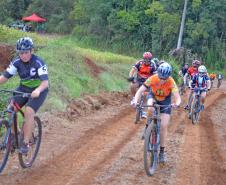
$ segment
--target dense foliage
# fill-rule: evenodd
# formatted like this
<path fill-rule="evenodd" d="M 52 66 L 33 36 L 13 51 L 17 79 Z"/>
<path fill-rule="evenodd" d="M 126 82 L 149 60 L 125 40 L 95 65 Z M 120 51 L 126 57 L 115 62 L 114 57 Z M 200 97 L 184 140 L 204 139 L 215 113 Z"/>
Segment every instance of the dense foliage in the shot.
<path fill-rule="evenodd" d="M 184 1 L 184 0 L 110 0 L 56 0 L 52 1 L 42 0 L 0 0 L 0 23 L 7 24 L 13 20 L 20 19 L 22 16 L 29 15 L 33 12 L 37 13 L 41 16 L 47 18 L 46 28 L 48 32 L 71 33 L 82 39 L 88 38 L 103 46 L 114 48 L 119 52 L 131 54 L 132 53 L 136 54 L 145 50 L 151 50 L 157 56 L 163 56 L 176 47 Z M 189 0 L 188 5 L 185 29 L 182 46 L 191 49 L 193 53 L 197 53 L 207 64 L 213 68 L 222 69 L 224 66 L 226 58 L 226 5 L 225 0 Z"/>

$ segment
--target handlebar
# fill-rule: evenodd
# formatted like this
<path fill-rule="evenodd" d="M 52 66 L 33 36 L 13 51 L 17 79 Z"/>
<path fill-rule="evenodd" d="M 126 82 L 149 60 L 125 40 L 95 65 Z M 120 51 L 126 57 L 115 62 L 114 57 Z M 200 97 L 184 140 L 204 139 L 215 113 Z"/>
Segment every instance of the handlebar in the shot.
<path fill-rule="evenodd" d="M 29 98 L 31 95 L 31 93 L 27 93 L 15 90 L 0 89 L 0 92 L 9 93 L 14 95 L 12 96 L 18 96 L 25 97 Z"/>

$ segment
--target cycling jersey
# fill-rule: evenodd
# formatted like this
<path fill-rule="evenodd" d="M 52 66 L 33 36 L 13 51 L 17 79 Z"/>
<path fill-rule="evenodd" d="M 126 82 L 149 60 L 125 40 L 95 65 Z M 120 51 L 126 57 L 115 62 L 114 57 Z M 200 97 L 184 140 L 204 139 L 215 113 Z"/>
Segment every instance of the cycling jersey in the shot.
<path fill-rule="evenodd" d="M 11 62 L 11 63 L 3 74 L 4 76 L 5 77 L 9 79 L 10 78 L 18 73 L 18 74 L 20 77 L 20 85 L 31 88 L 35 88 L 39 86 L 41 83 L 41 81 L 48 80 L 48 74 L 47 67 L 43 60 L 41 59 L 37 56 L 32 54 L 32 56 L 29 62 L 24 62 L 18 57 Z"/>
<path fill-rule="evenodd" d="M 196 74 L 198 73 L 198 69 L 192 66 L 188 68 L 187 73 L 192 77 Z"/>
<path fill-rule="evenodd" d="M 198 87 L 207 88 L 207 81 L 211 79 L 206 75 L 202 76 L 201 76 L 198 74 L 197 74 L 193 76 L 191 85 L 194 89 L 194 87 Z"/>
<path fill-rule="evenodd" d="M 156 66 L 154 62 L 150 62 L 150 65 L 145 65 L 144 60 L 141 60 L 137 62 L 134 66 L 137 70 L 138 71 L 137 74 L 137 78 L 140 79 L 145 79 L 145 80 L 152 75 L 153 75 L 153 74 L 156 70 Z"/>
<path fill-rule="evenodd" d="M 163 101 L 169 97 L 171 96 L 171 92 L 177 92 L 178 90 L 177 86 L 173 78 L 171 77 L 169 77 L 163 84 L 159 79 L 157 74 L 154 75 L 150 77 L 145 81 L 144 85 L 146 88 L 150 88 L 151 92 L 156 100 L 159 101 Z"/>
<path fill-rule="evenodd" d="M 188 69 L 188 68 L 183 67 L 181 70 L 183 76 L 187 73 Z"/>
<path fill-rule="evenodd" d="M 221 80 L 222 78 L 223 80 L 223 75 L 221 74 L 217 74 L 217 79 Z"/>
<path fill-rule="evenodd" d="M 209 76 L 211 80 L 214 80 L 216 78 L 216 74 L 211 73 Z"/>

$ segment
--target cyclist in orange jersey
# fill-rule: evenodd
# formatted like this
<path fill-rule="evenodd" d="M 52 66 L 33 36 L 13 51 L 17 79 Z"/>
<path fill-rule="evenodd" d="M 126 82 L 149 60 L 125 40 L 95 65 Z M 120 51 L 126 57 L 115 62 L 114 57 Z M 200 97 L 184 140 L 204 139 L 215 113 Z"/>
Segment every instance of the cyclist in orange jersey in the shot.
<path fill-rule="evenodd" d="M 159 158 L 160 162 L 165 162 L 165 155 L 164 150 L 166 145 L 167 129 L 170 120 L 171 110 L 171 106 L 175 107 L 179 106 L 181 102 L 181 98 L 176 84 L 173 78 L 171 77 L 172 69 L 171 65 L 164 61 L 163 61 L 161 65 L 159 67 L 156 74 L 148 78 L 144 83 L 138 90 L 135 96 L 134 105 L 135 106 L 136 106 L 138 101 L 141 96 L 141 94 L 147 90 L 149 90 L 149 94 L 147 98 L 147 105 L 148 105 L 152 106 L 154 102 L 161 105 L 169 105 L 169 107 L 160 107 L 161 119 L 160 143 L 160 149 Z M 151 115 L 153 113 L 154 109 L 153 107 L 149 107 L 148 110 L 148 115 Z M 175 103 L 171 104 L 171 100 L 172 96 L 173 95 Z"/>
<path fill-rule="evenodd" d="M 198 73 L 198 68 L 201 64 L 202 63 L 198 60 L 193 60 L 192 65 L 193 66 L 189 67 L 187 72 L 184 77 L 184 84 L 185 82 L 186 84 L 186 80 L 185 79 L 188 77 L 186 76 L 190 76 L 191 80 L 194 76 L 194 75 Z M 190 89 L 188 94 L 188 98 L 187 96 L 188 100 L 187 104 L 184 108 L 184 109 L 189 110 L 192 102 L 192 96 L 194 91 L 191 89 Z"/>

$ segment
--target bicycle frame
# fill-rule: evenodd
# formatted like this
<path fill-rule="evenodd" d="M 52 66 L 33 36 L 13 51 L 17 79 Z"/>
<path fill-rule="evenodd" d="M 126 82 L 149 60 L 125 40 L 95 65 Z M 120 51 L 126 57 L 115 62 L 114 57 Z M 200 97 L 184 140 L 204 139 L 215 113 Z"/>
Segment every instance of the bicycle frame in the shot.
<path fill-rule="evenodd" d="M 41 142 L 42 128 L 40 119 L 36 116 L 34 118 L 35 129 L 32 132 L 32 139 L 31 137 L 28 144 L 29 146 L 29 152 L 25 154 L 19 152 L 19 149 L 23 140 L 23 123 L 21 126 L 21 130 L 18 130 L 19 127 L 18 122 L 18 113 L 20 113 L 24 120 L 24 114 L 20 107 L 15 102 L 11 101 L 12 97 L 16 97 L 14 94 L 10 99 L 10 105 L 3 111 L 2 111 L 0 119 L 0 129 L 4 128 L 3 129 L 3 133 L 4 134 L 0 135 L 2 139 L 0 145 L 0 173 L 3 170 L 7 162 L 9 154 L 9 152 L 13 153 L 17 150 L 19 160 L 21 167 L 26 168 L 31 167 L 36 157 L 39 150 L 40 144 Z M 30 94 L 16 91 L 6 90 L 0 90 L 0 92 L 12 93 L 16 93 L 20 94 L 18 96 L 26 97 L 26 98 L 30 97 Z M 12 133 L 15 135 L 13 139 L 12 134 Z M 4 123 L 4 127 L 2 127 L 2 123 Z M 15 133 L 12 132 L 12 128 L 14 132 Z M 14 143 L 11 141 L 15 141 Z"/>
<path fill-rule="evenodd" d="M 191 111 L 191 115 L 192 123 L 194 124 L 198 123 L 201 109 L 201 94 L 203 90 L 206 90 L 206 88 L 196 88 L 194 92 L 192 106 Z"/>
<path fill-rule="evenodd" d="M 144 167 L 147 175 L 152 176 L 157 168 L 158 164 L 158 153 L 160 145 L 160 134 L 161 120 L 160 107 L 164 107 L 167 108 L 170 106 L 171 108 L 171 105 L 161 105 L 155 104 L 152 106 L 156 109 L 155 110 L 151 118 L 148 118 L 147 123 L 145 127 L 145 131 L 144 150 Z M 148 160 L 150 159 L 150 165 L 148 161 Z M 146 106 L 149 107 L 151 106 Z"/>
<path fill-rule="evenodd" d="M 17 113 L 18 112 L 14 111 L 15 107 L 19 108 L 13 101 L 13 106 L 8 107 L 7 109 L 3 111 L 1 115 L 1 120 L 2 118 L 3 120 L 7 113 L 8 115 L 8 124 L 7 126 L 9 130 L 8 135 L 6 138 L 7 139 L 8 137 L 8 140 L 11 139 L 10 137 L 12 133 L 12 125 L 13 127 L 15 139 L 15 143 L 16 142 L 14 146 L 15 148 L 13 149 L 19 149 L 19 137 L 18 139 L 19 132 L 18 130 Z M 24 114 L 22 110 L 21 109 L 17 110 L 21 113 L 22 117 L 24 117 Z M 5 145 L 7 142 L 9 141 L 5 141 Z"/>

